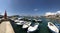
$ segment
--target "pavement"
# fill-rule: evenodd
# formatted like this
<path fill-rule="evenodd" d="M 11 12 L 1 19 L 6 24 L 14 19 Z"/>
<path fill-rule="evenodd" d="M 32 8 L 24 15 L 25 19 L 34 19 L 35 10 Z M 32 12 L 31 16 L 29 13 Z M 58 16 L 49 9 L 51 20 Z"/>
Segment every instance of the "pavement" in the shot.
<path fill-rule="evenodd" d="M 3 21 L 0 25 L 0 33 L 15 33 L 11 24 L 10 25 L 10 21 Z"/>

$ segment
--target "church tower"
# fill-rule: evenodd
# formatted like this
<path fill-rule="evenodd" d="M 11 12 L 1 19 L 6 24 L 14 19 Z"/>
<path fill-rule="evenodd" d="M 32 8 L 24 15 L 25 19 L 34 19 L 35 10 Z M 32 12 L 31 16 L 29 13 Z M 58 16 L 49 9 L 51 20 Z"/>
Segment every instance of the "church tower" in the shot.
<path fill-rule="evenodd" d="M 12 25 L 10 22 L 12 21 L 8 20 L 6 10 L 5 11 L 2 21 L 1 19 L 0 29 L 0 33 L 15 33 Z"/>
<path fill-rule="evenodd" d="M 4 18 L 5 19 L 7 19 L 7 13 L 5 9 Z"/>

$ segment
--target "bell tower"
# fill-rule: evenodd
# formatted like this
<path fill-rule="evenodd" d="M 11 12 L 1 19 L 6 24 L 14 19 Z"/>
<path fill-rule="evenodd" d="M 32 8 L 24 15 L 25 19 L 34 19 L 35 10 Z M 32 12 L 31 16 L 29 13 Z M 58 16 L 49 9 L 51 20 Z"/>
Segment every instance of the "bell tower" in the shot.
<path fill-rule="evenodd" d="M 7 19 L 7 13 L 5 9 L 4 18 L 5 19 Z"/>
<path fill-rule="evenodd" d="M 0 33 L 15 33 L 15 32 L 11 23 L 10 24 L 11 21 L 7 18 L 7 14 L 5 9 L 5 12 L 1 21 L 0 22 L 1 22 L 0 25 Z"/>

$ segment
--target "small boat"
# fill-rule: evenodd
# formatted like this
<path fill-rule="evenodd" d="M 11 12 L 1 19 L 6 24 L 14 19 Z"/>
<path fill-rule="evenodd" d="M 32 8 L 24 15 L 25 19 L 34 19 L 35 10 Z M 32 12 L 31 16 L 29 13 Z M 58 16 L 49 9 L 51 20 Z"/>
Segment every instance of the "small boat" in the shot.
<path fill-rule="evenodd" d="M 10 20 L 14 20 L 15 19 L 9 18 Z"/>
<path fill-rule="evenodd" d="M 18 25 L 21 25 L 21 23 L 19 22 L 15 23 Z"/>
<path fill-rule="evenodd" d="M 18 18 L 18 20 L 23 20 L 23 18 Z"/>
<path fill-rule="evenodd" d="M 17 25 L 21 25 L 25 24 L 25 21 L 20 21 L 16 23 Z"/>
<path fill-rule="evenodd" d="M 18 18 L 18 20 L 21 19 L 23 18 Z"/>
<path fill-rule="evenodd" d="M 37 20 L 36 19 L 32 19 L 32 22 L 36 22 Z"/>
<path fill-rule="evenodd" d="M 0 21 L 2 20 L 1 18 Z"/>
<path fill-rule="evenodd" d="M 59 30 L 52 22 L 48 22 L 48 27 L 52 33 L 59 33 Z"/>
<path fill-rule="evenodd" d="M 58 29 L 60 30 L 60 24 L 55 24 Z"/>
<path fill-rule="evenodd" d="M 14 20 L 15 22 L 19 22 L 19 20 Z"/>
<path fill-rule="evenodd" d="M 42 20 L 40 19 L 38 20 L 37 21 L 37 22 L 42 23 Z"/>
<path fill-rule="evenodd" d="M 28 21 L 33 21 L 30 19 L 28 19 Z"/>
<path fill-rule="evenodd" d="M 24 29 L 28 28 L 31 24 L 31 22 L 25 22 L 27 23 L 23 24 L 22 28 Z"/>
<path fill-rule="evenodd" d="M 28 28 L 27 33 L 32 32 L 34 32 L 38 29 L 39 23 L 34 23 L 33 25 Z"/>

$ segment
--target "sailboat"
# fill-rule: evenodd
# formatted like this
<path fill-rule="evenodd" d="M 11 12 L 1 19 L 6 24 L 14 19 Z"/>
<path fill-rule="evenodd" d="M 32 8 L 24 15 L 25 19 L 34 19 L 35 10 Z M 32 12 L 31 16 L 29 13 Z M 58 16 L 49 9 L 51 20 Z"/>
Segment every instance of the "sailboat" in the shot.
<path fill-rule="evenodd" d="M 52 22 L 48 22 L 48 27 L 52 33 L 59 33 L 59 30 Z"/>
<path fill-rule="evenodd" d="M 33 24 L 28 28 L 27 33 L 32 32 L 34 32 L 38 29 L 39 23 L 35 23 Z"/>

